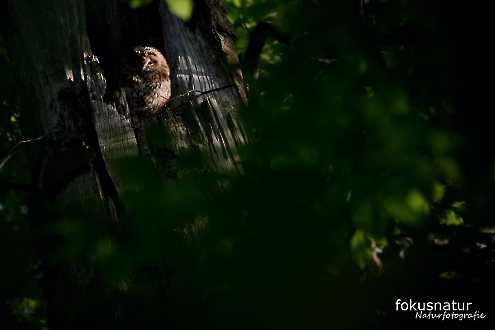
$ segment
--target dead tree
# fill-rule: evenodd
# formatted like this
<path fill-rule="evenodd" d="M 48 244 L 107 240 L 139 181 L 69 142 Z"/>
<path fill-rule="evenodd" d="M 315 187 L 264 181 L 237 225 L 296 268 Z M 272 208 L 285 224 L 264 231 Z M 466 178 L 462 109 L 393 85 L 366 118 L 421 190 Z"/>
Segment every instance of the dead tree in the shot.
<path fill-rule="evenodd" d="M 77 300 L 85 301 L 89 291 L 98 295 L 100 288 L 92 279 L 91 267 L 87 268 L 53 262 L 52 256 L 57 249 L 57 244 L 50 235 L 41 235 L 53 223 L 38 218 L 52 215 L 46 206 L 56 204 L 55 211 L 74 206 L 93 212 L 118 228 L 121 224 L 122 203 L 119 196 L 126 188 L 117 166 L 120 160 L 138 155 L 135 132 L 129 119 L 117 112 L 115 102 L 108 102 L 104 96 L 115 87 L 121 56 L 127 48 L 138 45 L 152 46 L 162 50 L 171 68 L 172 96 L 175 102 L 158 116 L 142 119 L 145 127 L 158 128 L 164 141 L 154 141 L 150 157 L 159 176 L 166 180 L 175 180 L 174 160 L 183 153 L 191 152 L 201 154 L 205 160 L 205 168 L 211 171 L 240 171 L 238 147 L 246 142 L 238 112 L 246 97 L 240 73 L 231 67 L 237 63 L 233 31 L 226 18 L 222 0 L 196 0 L 192 17 L 187 23 L 170 13 L 164 2 L 158 1 L 137 10 L 129 9 L 127 1 L 115 0 L 48 0 L 44 1 L 8 0 L 9 26 L 13 32 L 9 39 L 9 49 L 19 67 L 19 72 L 23 86 L 23 121 L 25 134 L 30 137 L 41 137 L 42 146 L 32 159 L 33 183 L 35 190 L 31 212 L 37 214 L 33 220 L 43 264 L 48 298 L 48 316 L 51 329 L 86 327 L 81 323 L 76 326 L 76 321 L 99 317 L 86 313 L 98 311 L 110 321 L 115 310 L 107 309 L 106 298 L 99 299 L 93 307 L 78 305 Z"/>

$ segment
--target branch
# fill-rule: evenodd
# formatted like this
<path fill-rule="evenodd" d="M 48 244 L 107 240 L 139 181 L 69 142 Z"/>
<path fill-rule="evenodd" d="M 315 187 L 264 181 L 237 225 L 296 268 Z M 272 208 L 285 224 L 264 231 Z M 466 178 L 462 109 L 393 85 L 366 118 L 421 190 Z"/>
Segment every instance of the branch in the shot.
<path fill-rule="evenodd" d="M 164 112 L 168 110 L 169 111 L 174 111 L 178 109 L 187 104 L 193 100 L 198 98 L 204 95 L 219 91 L 230 88 L 238 87 L 234 84 L 230 84 L 228 85 L 222 86 L 208 90 L 204 91 L 190 90 L 182 94 L 176 96 L 170 99 L 166 106 L 157 113 L 154 113 L 154 115 L 159 115 Z"/>
<path fill-rule="evenodd" d="M 41 141 L 48 137 L 46 136 L 48 135 L 44 135 L 39 137 L 20 141 L 14 145 L 0 163 L 0 172 L 6 164 L 14 155 L 16 151 L 20 146 L 24 144 L 28 144 Z"/>

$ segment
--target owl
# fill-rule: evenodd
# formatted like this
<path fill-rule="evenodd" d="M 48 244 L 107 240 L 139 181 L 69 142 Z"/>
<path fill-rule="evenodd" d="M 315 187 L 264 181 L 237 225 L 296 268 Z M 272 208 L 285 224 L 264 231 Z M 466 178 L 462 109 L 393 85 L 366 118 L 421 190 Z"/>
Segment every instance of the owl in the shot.
<path fill-rule="evenodd" d="M 131 49 L 124 59 L 123 67 L 119 79 L 119 86 L 125 94 L 131 116 L 135 115 L 156 113 L 164 107 L 170 99 L 171 95 L 171 91 L 170 70 L 167 61 L 160 51 L 155 48 L 138 46 Z"/>
<path fill-rule="evenodd" d="M 116 108 L 119 113 L 130 119 L 130 123 L 133 129 L 139 151 L 143 154 L 150 154 L 150 140 L 147 135 L 150 125 L 157 121 L 157 117 L 149 115 L 156 114 L 166 106 L 171 97 L 171 91 L 170 70 L 167 62 L 164 56 L 156 48 L 138 46 L 133 48 L 124 56 L 121 68 L 118 77 L 118 87 L 114 97 Z"/>

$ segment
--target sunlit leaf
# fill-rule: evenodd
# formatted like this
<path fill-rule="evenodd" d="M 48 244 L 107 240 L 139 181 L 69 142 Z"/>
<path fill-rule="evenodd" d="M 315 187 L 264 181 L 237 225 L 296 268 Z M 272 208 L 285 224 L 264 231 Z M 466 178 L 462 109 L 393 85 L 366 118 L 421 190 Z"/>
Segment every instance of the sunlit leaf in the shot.
<path fill-rule="evenodd" d="M 452 210 L 448 210 L 445 214 L 440 220 L 440 223 L 445 225 L 448 226 L 458 226 L 464 224 L 464 221 L 462 217 L 461 217 Z"/>
<path fill-rule="evenodd" d="M 414 191 L 410 191 L 407 197 L 407 202 L 409 206 L 413 211 L 426 214 L 429 210 L 429 205 L 425 198 L 424 197 L 420 192 L 413 190 Z"/>
<path fill-rule="evenodd" d="M 398 221 L 410 225 L 419 225 L 427 214 L 429 213 L 430 208 L 428 203 L 424 196 L 419 191 L 412 189 L 405 197 L 393 196 L 388 197 L 385 201 L 385 209 L 390 216 L 394 217 Z"/>
<path fill-rule="evenodd" d="M 193 9 L 193 1 L 191 0 L 166 0 L 166 2 L 171 12 L 180 18 L 186 21 L 190 19 L 192 15 Z"/>

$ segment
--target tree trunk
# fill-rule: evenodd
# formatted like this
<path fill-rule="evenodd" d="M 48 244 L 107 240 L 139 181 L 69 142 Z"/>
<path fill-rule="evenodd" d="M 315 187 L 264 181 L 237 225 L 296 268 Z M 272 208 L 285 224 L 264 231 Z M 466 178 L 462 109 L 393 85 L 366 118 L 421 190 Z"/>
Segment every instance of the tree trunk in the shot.
<path fill-rule="evenodd" d="M 147 134 L 134 129 L 130 120 L 117 112 L 115 104 L 104 101 L 105 94 L 115 88 L 121 55 L 127 48 L 137 45 L 154 46 L 162 51 L 171 67 L 172 95 L 178 103 L 159 117 L 143 119 L 143 127 L 159 127 L 163 141 L 150 141 L 151 158 L 162 177 L 173 179 L 178 176 L 174 163 L 181 154 L 190 152 L 199 153 L 206 159 L 204 166 L 210 170 L 223 171 L 239 171 L 238 147 L 246 142 L 238 116 L 239 107 L 246 98 L 240 74 L 231 72 L 229 65 L 237 61 L 233 43 L 233 32 L 226 19 L 222 1 L 214 0 L 196 1 L 192 19 L 187 23 L 174 16 L 160 0 L 138 10 L 130 10 L 126 1 L 114 0 L 48 0 L 44 1 L 8 0 L 8 11 L 12 29 L 17 32 L 9 43 L 20 69 L 24 89 L 23 119 L 25 130 L 30 137 L 43 136 L 41 151 L 33 159 L 33 178 L 38 193 L 33 199 L 32 213 L 46 280 L 49 325 L 50 329 L 74 329 L 87 326 L 87 321 L 102 316 L 111 322 L 117 313 L 110 302 L 114 298 L 102 291 L 95 277 L 91 262 L 67 263 L 54 257 L 60 248 L 54 235 L 40 235 L 53 225 L 52 220 L 40 220 L 39 217 L 54 218 L 54 211 L 70 208 L 92 213 L 119 228 L 121 207 L 119 196 L 126 188 L 125 178 L 119 172 L 119 161 L 134 157 L 139 153 L 135 134 Z M 197 97 L 178 97 L 188 92 Z"/>

